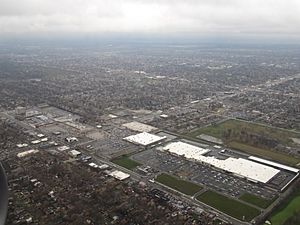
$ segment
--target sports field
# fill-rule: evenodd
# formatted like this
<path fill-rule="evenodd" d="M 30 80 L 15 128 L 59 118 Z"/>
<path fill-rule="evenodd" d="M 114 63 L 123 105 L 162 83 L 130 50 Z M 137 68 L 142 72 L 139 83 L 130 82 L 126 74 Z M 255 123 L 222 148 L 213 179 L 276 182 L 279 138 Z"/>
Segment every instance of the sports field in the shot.
<path fill-rule="evenodd" d="M 265 208 L 264 209 L 268 207 L 271 203 L 275 201 L 275 199 L 268 199 L 262 198 L 258 196 L 247 193 L 246 193 L 239 197 L 240 201 L 241 200 L 257 206 L 261 208 Z"/>
<path fill-rule="evenodd" d="M 203 188 L 198 185 L 191 182 L 187 181 L 181 179 L 164 173 L 162 173 L 155 178 L 156 181 L 169 187 L 185 194 L 191 196 L 200 191 Z"/>
<path fill-rule="evenodd" d="M 217 193 L 212 191 L 207 191 L 202 194 L 196 197 L 196 199 L 206 204 L 211 206 L 216 209 L 226 214 L 243 221 L 250 221 L 261 213 L 260 212 L 259 210 L 255 208 L 230 198 Z"/>
<path fill-rule="evenodd" d="M 128 169 L 131 170 L 141 165 L 140 163 L 135 161 L 131 159 L 127 156 L 123 156 L 112 160 L 112 162 L 123 167 Z"/>
<path fill-rule="evenodd" d="M 273 213 L 272 214 L 269 220 L 271 221 L 272 225 L 284 225 L 285 222 L 290 218 L 297 213 L 298 215 L 300 212 L 300 191 L 299 191 L 293 195 L 284 202 L 283 203 L 279 209 L 278 209 Z M 300 221 L 297 221 L 297 224 L 300 224 Z"/>

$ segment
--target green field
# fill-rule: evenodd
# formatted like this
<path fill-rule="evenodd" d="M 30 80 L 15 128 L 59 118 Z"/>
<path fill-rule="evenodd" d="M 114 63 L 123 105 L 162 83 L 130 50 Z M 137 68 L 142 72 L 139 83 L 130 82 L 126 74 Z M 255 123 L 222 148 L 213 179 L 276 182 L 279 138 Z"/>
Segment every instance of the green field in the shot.
<path fill-rule="evenodd" d="M 292 131 L 263 125 L 240 120 L 233 119 L 229 119 L 221 123 L 198 129 L 184 135 L 186 137 L 195 140 L 200 134 L 204 134 L 209 135 L 222 140 L 227 146 L 232 148 L 238 150 L 251 154 L 274 160 L 281 163 L 290 165 L 295 166 L 300 162 L 300 159 L 274 150 L 274 148 L 263 146 L 258 146 L 254 141 L 250 144 L 245 142 L 239 135 L 231 135 L 235 138 L 225 138 L 226 134 L 230 130 L 236 134 L 244 133 L 244 137 L 245 136 L 248 136 L 248 141 L 253 139 L 251 135 L 258 137 L 263 137 L 267 140 L 276 140 L 277 142 L 287 146 L 293 146 L 297 145 L 290 138 L 300 138 L 300 134 Z M 245 133 L 249 134 L 250 135 L 245 135 Z"/>
<path fill-rule="evenodd" d="M 200 191 L 203 188 L 198 185 L 188 181 L 183 180 L 173 176 L 163 173 L 162 173 L 155 178 L 156 181 L 169 187 L 185 194 L 191 196 Z"/>
<path fill-rule="evenodd" d="M 130 170 L 132 170 L 138 166 L 142 165 L 140 163 L 135 161 L 131 159 L 127 156 L 122 156 L 122 157 L 114 159 L 111 161 L 114 163 Z"/>
<path fill-rule="evenodd" d="M 211 206 L 216 209 L 224 213 L 240 220 L 243 220 L 243 216 L 245 221 L 250 221 L 261 213 L 260 212 L 259 210 L 255 208 L 230 198 L 217 193 L 212 191 L 208 191 L 196 197 L 196 199 L 206 204 Z"/>
<path fill-rule="evenodd" d="M 259 148 L 236 142 L 229 142 L 227 145 L 232 148 L 246 153 L 251 154 L 262 157 L 268 159 L 272 160 L 285 164 L 293 166 L 296 166 L 300 161 L 300 159 L 294 157 L 289 155 L 278 152 L 272 150 Z"/>
<path fill-rule="evenodd" d="M 240 201 L 241 200 L 257 206 L 261 208 L 265 208 L 264 209 L 268 207 L 269 205 L 275 201 L 275 199 L 267 199 L 263 198 L 247 193 L 244 194 L 239 197 Z"/>
<path fill-rule="evenodd" d="M 271 221 L 272 225 L 282 225 L 290 218 L 296 213 L 300 214 L 300 191 L 299 191 L 293 195 L 286 200 L 281 206 L 281 207 L 274 212 L 273 213 L 269 220 Z"/>
<path fill-rule="evenodd" d="M 239 131 L 243 130 L 252 132 L 254 133 L 266 135 L 273 139 L 275 139 L 285 144 L 292 144 L 293 142 L 290 138 L 294 137 L 295 138 L 300 138 L 300 134 L 292 131 L 290 130 L 280 129 L 275 127 L 271 127 L 260 124 L 250 122 L 234 119 L 230 119 L 225 121 L 224 122 L 198 129 L 188 134 L 189 135 L 195 137 L 196 137 L 201 134 L 205 134 L 210 135 L 214 137 L 222 139 L 223 138 L 223 134 L 226 130 L 230 129 Z"/>

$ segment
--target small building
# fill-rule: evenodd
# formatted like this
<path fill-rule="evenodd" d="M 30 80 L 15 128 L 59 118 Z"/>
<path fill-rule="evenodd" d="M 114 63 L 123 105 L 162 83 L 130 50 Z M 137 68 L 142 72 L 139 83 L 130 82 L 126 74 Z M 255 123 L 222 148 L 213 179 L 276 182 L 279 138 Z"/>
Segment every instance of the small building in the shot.
<path fill-rule="evenodd" d="M 82 152 L 80 152 L 76 150 L 71 150 L 69 153 L 71 156 L 76 157 L 82 154 L 80 153 Z"/>
<path fill-rule="evenodd" d="M 161 114 L 160 117 L 163 118 L 168 118 L 169 116 L 165 114 Z"/>
<path fill-rule="evenodd" d="M 70 149 L 70 147 L 68 146 L 59 146 L 57 149 L 60 151 L 65 151 Z"/>
<path fill-rule="evenodd" d="M 98 168 L 100 167 L 96 164 L 94 163 L 89 163 L 88 165 L 93 168 Z"/>
<path fill-rule="evenodd" d="M 27 147 L 29 145 L 25 143 L 21 144 L 17 144 L 16 146 L 19 148 Z"/>
<path fill-rule="evenodd" d="M 99 166 L 99 169 L 104 170 L 109 169 L 109 166 L 107 164 L 103 164 Z"/>
<path fill-rule="evenodd" d="M 116 170 L 111 172 L 107 175 L 109 175 L 117 179 L 122 181 L 130 177 L 130 174 L 125 173 L 121 171 Z"/>
<path fill-rule="evenodd" d="M 66 137 L 65 140 L 70 143 L 71 142 L 76 142 L 79 140 L 75 137 Z"/>
<path fill-rule="evenodd" d="M 34 140 L 30 142 L 33 144 L 38 144 L 42 142 L 39 140 Z"/>
<path fill-rule="evenodd" d="M 29 155 L 34 154 L 40 151 L 38 150 L 27 150 L 29 151 L 25 151 L 17 154 L 18 159 L 19 158 L 22 158 Z"/>
<path fill-rule="evenodd" d="M 37 137 L 41 138 L 45 137 L 45 135 L 40 133 L 41 134 L 37 134 Z"/>

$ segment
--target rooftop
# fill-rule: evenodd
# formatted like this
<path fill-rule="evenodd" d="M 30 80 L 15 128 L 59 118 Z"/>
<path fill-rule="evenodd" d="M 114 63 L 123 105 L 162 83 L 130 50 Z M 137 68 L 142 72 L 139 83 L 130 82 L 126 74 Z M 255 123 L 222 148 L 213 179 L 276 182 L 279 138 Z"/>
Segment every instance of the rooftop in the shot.
<path fill-rule="evenodd" d="M 145 146 L 152 144 L 165 139 L 167 137 L 162 137 L 152 134 L 145 132 L 143 132 L 138 134 L 129 136 L 124 138 L 123 139 L 135 144 L 137 144 Z"/>

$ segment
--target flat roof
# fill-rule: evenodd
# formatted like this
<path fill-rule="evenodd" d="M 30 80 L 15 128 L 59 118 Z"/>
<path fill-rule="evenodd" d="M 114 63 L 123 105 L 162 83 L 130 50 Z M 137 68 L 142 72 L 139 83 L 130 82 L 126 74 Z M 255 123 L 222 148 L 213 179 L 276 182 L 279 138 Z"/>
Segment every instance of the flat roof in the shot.
<path fill-rule="evenodd" d="M 263 164 L 246 159 L 242 158 L 236 158 L 230 157 L 224 160 L 218 159 L 212 156 L 204 156 L 204 154 L 210 151 L 210 150 L 188 144 L 181 142 L 174 142 L 169 144 L 162 148 L 164 151 L 168 151 L 184 157 L 188 159 L 192 159 L 198 161 L 203 162 L 223 170 L 234 174 L 240 176 L 245 177 L 250 180 L 258 182 L 266 183 L 267 182 L 278 173 L 281 171 L 274 168 Z"/>
<path fill-rule="evenodd" d="M 289 166 L 288 166 L 281 164 L 271 161 L 263 159 L 258 157 L 253 156 L 249 156 L 251 157 L 247 157 L 251 160 L 259 162 L 272 166 L 283 169 L 296 173 L 300 172 L 298 171 L 300 170 Z"/>
<path fill-rule="evenodd" d="M 184 156 L 187 158 L 197 158 L 198 155 L 202 155 L 211 151 L 208 149 L 206 149 L 189 144 L 179 141 L 177 142 L 173 142 L 163 147 L 163 150 L 166 150 L 172 153 L 174 153 L 178 155 Z"/>
<path fill-rule="evenodd" d="M 130 177 L 130 174 L 125 173 L 121 171 L 115 170 L 116 171 L 112 171 L 112 172 L 108 174 L 111 176 L 119 180 L 124 180 Z"/>
<path fill-rule="evenodd" d="M 81 154 L 82 153 L 76 150 L 71 150 L 70 152 L 73 156 L 77 156 Z"/>
<path fill-rule="evenodd" d="M 264 183 L 266 183 L 279 172 L 281 171 L 272 167 L 268 166 L 242 158 L 234 158 L 230 157 L 225 160 L 219 160 L 214 162 L 213 165 L 219 168 L 224 170 L 247 178 L 251 180 L 258 181 Z"/>
<path fill-rule="evenodd" d="M 138 134 L 129 136 L 122 139 L 128 141 L 132 143 L 141 145 L 146 146 L 157 142 L 165 139 L 166 138 L 165 136 L 161 137 L 156 135 L 145 132 L 143 132 Z"/>
<path fill-rule="evenodd" d="M 25 151 L 17 154 L 17 157 L 21 158 L 31 154 L 34 154 L 40 151 L 38 150 L 27 150 L 29 151 Z"/>
<path fill-rule="evenodd" d="M 157 130 L 157 128 L 146 124 L 135 121 L 131 122 L 123 124 L 121 125 L 131 130 L 139 132 L 149 132 L 155 130 Z"/>

